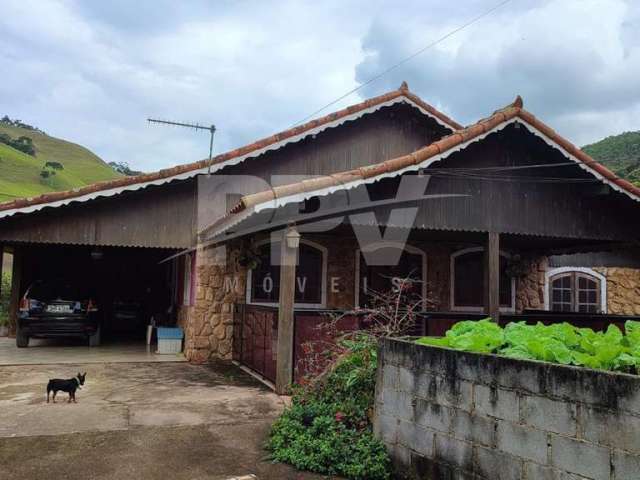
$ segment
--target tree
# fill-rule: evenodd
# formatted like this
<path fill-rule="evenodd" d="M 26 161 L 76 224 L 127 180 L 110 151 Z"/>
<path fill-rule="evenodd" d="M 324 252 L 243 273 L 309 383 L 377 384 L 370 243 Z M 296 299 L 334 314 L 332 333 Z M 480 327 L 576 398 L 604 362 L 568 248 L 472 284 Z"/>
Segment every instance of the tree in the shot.
<path fill-rule="evenodd" d="M 62 163 L 55 161 L 47 161 L 45 164 L 45 166 L 54 170 L 63 170 L 64 168 Z"/>
<path fill-rule="evenodd" d="M 134 176 L 142 174 L 144 172 L 132 170 L 126 162 L 109 162 L 109 165 L 117 172 L 127 176 Z"/>

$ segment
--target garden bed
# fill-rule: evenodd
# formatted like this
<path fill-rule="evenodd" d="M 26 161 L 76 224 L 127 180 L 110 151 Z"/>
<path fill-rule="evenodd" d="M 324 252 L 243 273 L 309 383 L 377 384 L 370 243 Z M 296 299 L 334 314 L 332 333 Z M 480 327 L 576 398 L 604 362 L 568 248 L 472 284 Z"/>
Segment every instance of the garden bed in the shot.
<path fill-rule="evenodd" d="M 636 478 L 640 467 L 640 376 L 483 353 L 476 353 L 420 344 L 414 341 L 385 339 L 380 346 L 373 432 L 385 443 L 397 467 L 422 478 L 448 478 L 456 475 L 461 478 L 558 478 L 570 474 L 596 479 L 625 478 Z"/>

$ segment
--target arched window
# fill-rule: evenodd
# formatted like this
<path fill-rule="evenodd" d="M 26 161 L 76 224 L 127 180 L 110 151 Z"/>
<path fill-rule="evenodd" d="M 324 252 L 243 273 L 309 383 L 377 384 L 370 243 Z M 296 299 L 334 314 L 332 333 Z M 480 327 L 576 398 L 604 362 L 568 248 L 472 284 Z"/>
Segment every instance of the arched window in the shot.
<path fill-rule="evenodd" d="M 295 305 L 306 307 L 324 307 L 326 303 L 326 248 L 302 238 L 299 248 L 298 263 L 296 267 Z M 257 266 L 249 271 L 247 277 L 247 303 L 252 303 L 270 305 L 277 305 L 279 301 L 280 275 L 280 265 L 272 263 L 272 258 L 279 260 L 281 243 L 265 241 L 257 244 Z"/>
<path fill-rule="evenodd" d="M 409 278 L 415 281 L 415 288 L 419 290 L 412 292 L 426 299 L 426 254 L 416 247 L 391 243 L 377 243 L 356 251 L 356 306 L 363 307 L 367 305 L 367 300 L 373 292 L 386 293 L 397 287 L 399 281 Z"/>
<path fill-rule="evenodd" d="M 600 274 L 588 268 L 568 267 L 562 267 L 546 272 L 547 285 L 545 295 L 545 308 L 552 311 L 567 312 L 596 313 L 606 312 L 606 279 Z"/>
<path fill-rule="evenodd" d="M 461 250 L 451 255 L 451 310 L 470 311 L 482 310 L 484 305 L 484 284 L 485 280 L 484 259 L 484 251 L 482 247 Z M 499 300 L 501 310 L 510 311 L 515 308 L 515 281 L 507 273 L 508 254 L 500 251 L 500 279 Z"/>

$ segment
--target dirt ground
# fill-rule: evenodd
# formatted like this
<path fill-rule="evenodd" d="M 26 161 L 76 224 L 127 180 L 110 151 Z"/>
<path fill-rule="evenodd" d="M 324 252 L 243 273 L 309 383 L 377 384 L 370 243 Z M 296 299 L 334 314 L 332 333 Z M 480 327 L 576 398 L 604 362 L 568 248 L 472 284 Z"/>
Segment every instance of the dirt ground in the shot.
<path fill-rule="evenodd" d="M 283 402 L 278 396 L 232 365 L 216 364 L 197 366 L 184 363 L 153 363 L 131 364 L 116 364 L 0 366 L 0 479 L 121 479 L 224 480 L 234 476 L 254 474 L 260 479 L 319 479 L 324 477 L 298 472 L 287 466 L 269 462 L 263 447 L 269 426 L 282 410 Z M 66 403 L 68 396 L 61 391 L 55 404 L 45 402 L 45 387 L 49 378 L 68 378 L 85 370 L 87 374 L 87 383 L 76 395 L 78 404 Z"/>

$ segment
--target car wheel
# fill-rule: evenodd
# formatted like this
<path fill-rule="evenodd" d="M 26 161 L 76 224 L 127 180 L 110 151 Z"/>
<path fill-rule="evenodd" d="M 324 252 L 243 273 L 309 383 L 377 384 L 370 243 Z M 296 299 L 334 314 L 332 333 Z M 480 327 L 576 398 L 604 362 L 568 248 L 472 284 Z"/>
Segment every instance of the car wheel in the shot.
<path fill-rule="evenodd" d="M 90 336 L 89 337 L 89 346 L 92 347 L 99 346 L 100 344 L 101 338 L 101 330 L 99 326 L 95 334 Z"/>
<path fill-rule="evenodd" d="M 29 341 L 29 336 L 24 333 L 21 329 L 17 329 L 16 340 L 16 344 L 18 348 L 24 348 L 28 347 Z"/>

